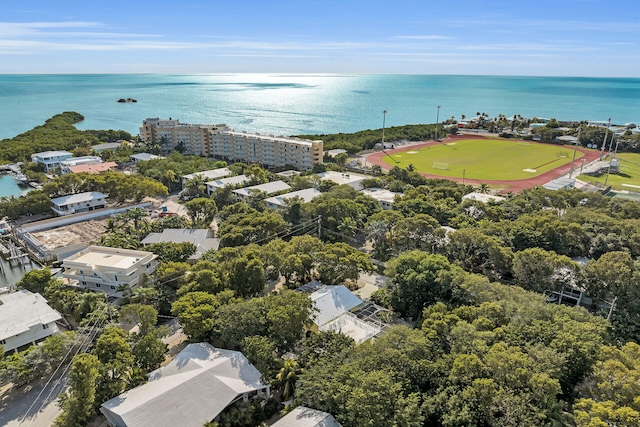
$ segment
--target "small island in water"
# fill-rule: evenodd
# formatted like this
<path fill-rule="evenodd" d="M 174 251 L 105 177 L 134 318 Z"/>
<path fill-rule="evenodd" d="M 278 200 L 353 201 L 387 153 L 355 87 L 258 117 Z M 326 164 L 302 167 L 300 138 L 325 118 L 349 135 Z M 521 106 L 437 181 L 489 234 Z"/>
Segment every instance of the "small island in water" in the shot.
<path fill-rule="evenodd" d="M 137 101 L 136 99 L 130 98 L 121 98 L 116 102 L 121 103 L 136 103 Z"/>

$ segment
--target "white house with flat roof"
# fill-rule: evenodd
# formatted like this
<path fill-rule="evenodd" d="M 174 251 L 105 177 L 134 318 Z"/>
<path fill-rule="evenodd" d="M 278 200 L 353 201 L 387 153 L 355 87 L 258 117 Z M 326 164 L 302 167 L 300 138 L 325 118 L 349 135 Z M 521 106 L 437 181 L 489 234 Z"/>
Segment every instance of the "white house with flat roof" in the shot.
<path fill-rule="evenodd" d="M 388 210 L 392 209 L 394 202 L 396 197 L 400 197 L 404 194 L 390 191 L 390 190 L 378 188 L 370 188 L 361 190 L 362 193 L 376 200 L 382 208 L 384 210 Z"/>
<path fill-rule="evenodd" d="M 64 269 L 62 276 L 70 281 L 70 285 L 90 290 L 103 292 L 115 296 L 123 296 L 122 288 L 127 287 L 131 289 L 136 287 L 142 283 L 146 275 L 153 274 L 158 266 L 157 255 L 150 252 L 98 246 L 91 246 L 64 259 L 62 265 Z"/>
<path fill-rule="evenodd" d="M 217 169 L 198 172 L 182 176 L 182 186 L 189 180 L 199 176 L 203 177 L 207 181 L 212 181 L 233 175 L 232 171 L 225 167 L 226 168 L 219 168 Z"/>
<path fill-rule="evenodd" d="M 241 400 L 246 401 L 257 396 L 270 398 L 270 385 L 262 381 L 262 375 L 241 352 L 216 348 L 207 343 L 194 343 L 188 345 L 167 365 L 148 374 L 148 382 L 130 390 L 102 404 L 100 409 L 111 427 L 201 427 L 217 418 L 229 405 Z"/>
<path fill-rule="evenodd" d="M 210 196 L 215 190 L 219 188 L 223 188 L 227 186 L 236 186 L 244 184 L 250 181 L 251 179 L 245 175 L 239 175 L 235 176 L 213 180 L 206 183 L 207 187 L 207 191 Z"/>
<path fill-rule="evenodd" d="M 330 180 L 340 185 L 348 185 L 357 190 L 362 190 L 362 181 L 368 178 L 367 176 L 360 174 L 348 172 L 328 171 L 316 174 L 324 181 Z"/>
<path fill-rule="evenodd" d="M 84 192 L 55 198 L 51 200 L 51 209 L 57 214 L 61 216 L 66 215 L 90 211 L 98 209 L 105 208 L 107 196 L 100 192 Z"/>
<path fill-rule="evenodd" d="M 62 319 L 62 315 L 49 306 L 46 299 L 37 293 L 33 293 L 27 290 L 23 290 L 9 294 L 0 295 L 0 343 L 6 352 L 17 350 L 23 347 L 33 345 L 58 332 L 57 321 Z"/>
<path fill-rule="evenodd" d="M 82 165 L 93 165 L 103 163 L 102 157 L 97 156 L 83 156 L 79 157 L 73 157 L 69 159 L 60 162 L 60 170 L 62 174 L 67 174 L 71 172 L 70 166 L 71 167 Z"/>
<path fill-rule="evenodd" d="M 233 191 L 238 201 L 242 201 L 250 195 L 252 191 L 258 191 L 263 192 L 269 195 L 290 190 L 291 188 L 289 185 L 282 181 L 275 181 L 267 183 L 256 185 L 239 189 Z"/>
<path fill-rule="evenodd" d="M 73 154 L 67 151 L 47 151 L 45 152 L 36 153 L 31 155 L 32 162 L 39 164 L 43 164 L 47 173 L 53 172 L 61 168 L 61 162 L 73 157 Z"/>
<path fill-rule="evenodd" d="M 280 209 L 286 207 L 286 200 L 295 198 L 297 197 L 303 200 L 303 204 L 309 202 L 322 194 L 320 191 L 314 188 L 305 189 L 296 191 L 265 199 L 266 207 L 272 209 Z"/>

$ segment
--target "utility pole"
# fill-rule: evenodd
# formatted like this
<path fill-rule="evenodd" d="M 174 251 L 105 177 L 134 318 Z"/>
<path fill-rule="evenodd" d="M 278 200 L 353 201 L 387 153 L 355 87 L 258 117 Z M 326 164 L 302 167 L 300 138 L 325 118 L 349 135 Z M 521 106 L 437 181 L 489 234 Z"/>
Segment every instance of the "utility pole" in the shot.
<path fill-rule="evenodd" d="M 384 150 L 385 149 L 384 144 L 385 139 L 384 137 L 385 125 L 387 110 L 383 110 L 383 118 L 382 135 L 382 150 Z"/>
<path fill-rule="evenodd" d="M 318 238 L 320 241 L 321 237 L 321 220 L 322 216 L 320 214 L 318 217 Z"/>
<path fill-rule="evenodd" d="M 435 132 L 435 140 L 438 141 L 438 134 L 439 116 L 439 111 L 441 107 L 439 104 L 437 107 L 437 118 Z"/>

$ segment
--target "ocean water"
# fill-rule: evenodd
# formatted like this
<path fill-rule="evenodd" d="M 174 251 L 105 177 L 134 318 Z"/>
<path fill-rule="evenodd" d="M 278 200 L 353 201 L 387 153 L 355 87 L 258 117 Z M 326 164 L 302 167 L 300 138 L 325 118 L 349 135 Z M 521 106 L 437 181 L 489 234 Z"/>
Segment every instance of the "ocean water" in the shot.
<path fill-rule="evenodd" d="M 287 135 L 351 132 L 382 127 L 383 111 L 387 109 L 386 126 L 435 122 L 440 104 L 439 119 L 470 117 L 481 111 L 493 116 L 519 114 L 528 117 L 553 117 L 564 120 L 606 120 L 611 117 L 613 123 L 640 122 L 640 79 L 622 78 L 586 78 L 420 75 L 278 74 L 153 75 L 149 74 L 130 75 L 0 75 L 0 113 L 3 118 L 0 128 L 0 139 L 12 137 L 42 123 L 54 114 L 71 110 L 83 114 L 86 120 L 77 126 L 82 129 L 121 129 L 137 134 L 143 119 L 149 117 L 176 118 L 186 123 L 225 123 L 236 130 Z M 117 104 L 117 98 L 137 98 L 137 103 Z"/>
<path fill-rule="evenodd" d="M 24 193 L 24 192 L 28 191 L 28 187 L 21 187 L 16 184 L 12 176 L 8 175 L 0 175 L 0 197 L 4 197 L 13 196 L 17 197 Z"/>

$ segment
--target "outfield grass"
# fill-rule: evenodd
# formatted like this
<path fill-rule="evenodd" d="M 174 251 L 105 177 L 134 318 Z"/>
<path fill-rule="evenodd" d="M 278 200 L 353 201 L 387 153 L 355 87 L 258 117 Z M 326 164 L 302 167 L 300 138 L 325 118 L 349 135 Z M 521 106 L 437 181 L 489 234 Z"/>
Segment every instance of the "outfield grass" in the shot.
<path fill-rule="evenodd" d="M 417 171 L 437 175 L 460 178 L 464 169 L 466 179 L 489 180 L 515 180 L 531 178 L 563 165 L 570 163 L 573 155 L 573 148 L 556 145 L 539 144 L 532 142 L 528 146 L 513 140 L 493 139 L 469 139 L 452 142 L 445 145 L 441 144 L 415 149 L 409 148 L 405 151 L 387 156 L 382 159 L 387 164 L 404 168 L 412 163 Z M 448 164 L 448 169 L 444 170 L 433 167 L 434 162 Z M 580 159 L 584 155 L 578 151 L 575 159 Z M 537 172 L 525 172 L 524 169 L 535 169 Z"/>
<path fill-rule="evenodd" d="M 620 174 L 610 174 L 606 185 L 611 185 L 614 190 L 628 190 L 636 192 L 640 191 L 640 189 L 634 188 L 626 188 L 621 185 L 624 184 L 635 185 L 640 186 L 640 154 L 634 153 L 618 153 L 616 157 L 620 159 Z M 604 183 L 606 179 L 606 174 L 596 177 L 585 175 L 581 175 L 578 179 L 592 183 Z"/>

